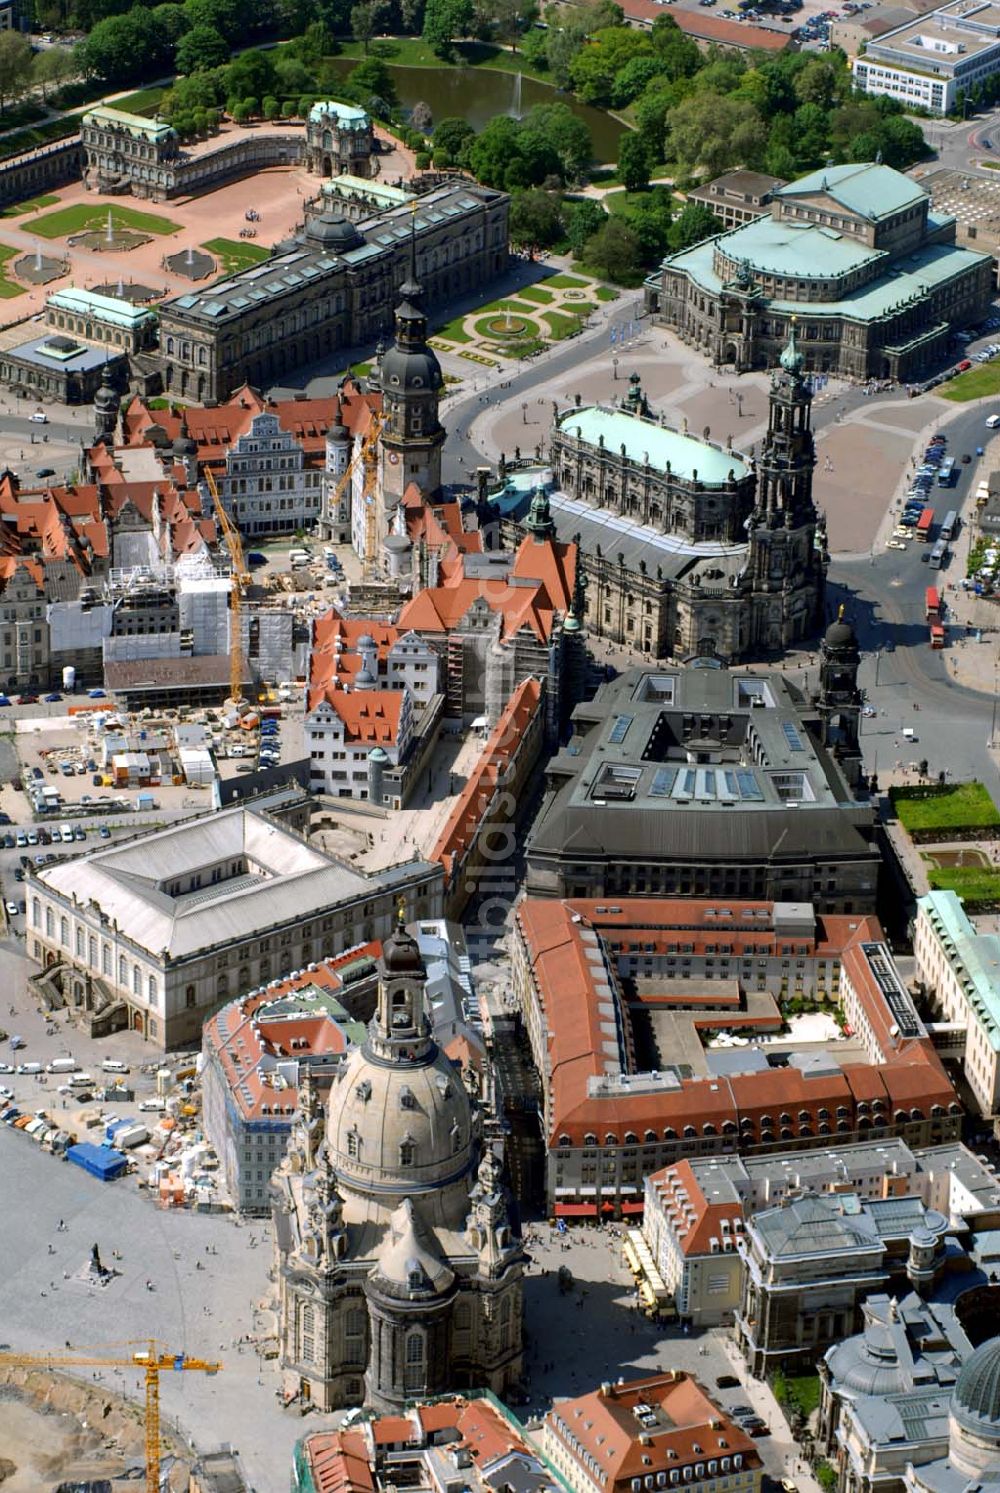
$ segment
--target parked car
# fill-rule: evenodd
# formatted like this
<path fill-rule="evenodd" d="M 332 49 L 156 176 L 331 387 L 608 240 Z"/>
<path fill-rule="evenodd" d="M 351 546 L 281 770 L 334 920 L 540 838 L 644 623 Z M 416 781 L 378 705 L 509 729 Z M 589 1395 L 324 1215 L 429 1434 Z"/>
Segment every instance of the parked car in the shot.
<path fill-rule="evenodd" d="M 56 692 L 51 692 L 44 697 L 45 703 L 55 703 L 60 701 L 62 697 L 60 693 Z"/>
<path fill-rule="evenodd" d="M 716 1386 L 721 1389 L 740 1387 L 740 1381 L 738 1377 L 732 1374 L 724 1374 L 716 1377 Z"/>
<path fill-rule="evenodd" d="M 111 832 L 107 825 L 101 825 L 99 832 L 101 838 L 111 838 Z"/>

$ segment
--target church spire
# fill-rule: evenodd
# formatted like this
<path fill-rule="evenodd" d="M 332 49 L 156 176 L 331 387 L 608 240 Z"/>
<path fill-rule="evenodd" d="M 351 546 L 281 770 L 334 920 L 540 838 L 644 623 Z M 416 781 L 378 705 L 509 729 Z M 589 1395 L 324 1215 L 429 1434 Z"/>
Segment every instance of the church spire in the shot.
<path fill-rule="evenodd" d="M 556 532 L 549 499 L 543 487 L 539 483 L 533 495 L 524 528 L 538 544 L 554 538 Z"/>

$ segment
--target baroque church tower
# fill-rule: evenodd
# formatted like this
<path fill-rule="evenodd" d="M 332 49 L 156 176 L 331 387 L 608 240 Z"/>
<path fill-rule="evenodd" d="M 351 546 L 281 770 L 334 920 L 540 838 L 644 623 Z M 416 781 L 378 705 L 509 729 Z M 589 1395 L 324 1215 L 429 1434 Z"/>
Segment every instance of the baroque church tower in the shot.
<path fill-rule="evenodd" d="M 811 425 L 811 390 L 803 377 L 804 359 L 797 347 L 794 321 L 770 384 L 768 429 L 757 466 L 758 480 L 756 506 L 748 522 L 749 541 L 748 576 L 753 599 L 752 646 L 755 650 L 776 651 L 815 633 L 822 615 L 827 558 L 824 543 L 825 531 L 818 518 L 812 491 L 816 457 Z"/>
<path fill-rule="evenodd" d="M 437 357 L 427 343 L 427 318 L 422 306 L 423 291 L 416 274 L 415 224 L 411 241 L 409 274 L 400 291 L 401 300 L 395 311 L 395 333 L 393 346 L 385 352 L 380 362 L 379 381 L 383 397 L 383 425 L 380 443 L 380 486 L 386 519 L 385 532 L 391 531 L 391 520 L 407 487 L 415 482 L 425 497 L 433 498 L 439 493 L 441 482 L 441 454 L 446 434 L 439 421 L 439 402 L 444 379 Z"/>
<path fill-rule="evenodd" d="M 460 1075 L 433 1038 L 425 1008 L 426 975 L 417 944 L 402 924 L 383 945 L 377 1006 L 365 1039 L 332 1082 L 324 1132 L 311 1086 L 302 1085 L 298 1128 L 272 1185 L 279 1301 L 280 1354 L 286 1389 L 325 1410 L 363 1403 L 383 1413 L 398 1413 L 410 1400 L 462 1388 L 486 1386 L 501 1396 L 519 1381 L 522 1365 L 522 1243 L 511 1222 L 498 1162 L 489 1149 L 480 1155 L 478 1119 Z"/>

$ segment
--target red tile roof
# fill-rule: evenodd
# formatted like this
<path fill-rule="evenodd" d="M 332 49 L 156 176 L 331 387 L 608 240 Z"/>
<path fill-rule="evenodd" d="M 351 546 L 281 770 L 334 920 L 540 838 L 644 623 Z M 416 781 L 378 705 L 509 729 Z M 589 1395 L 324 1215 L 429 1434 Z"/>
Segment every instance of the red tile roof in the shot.
<path fill-rule="evenodd" d="M 308 453 L 322 451 L 327 430 L 339 418 L 352 435 L 363 434 L 369 424 L 372 411 L 381 409 L 381 392 L 364 393 L 354 381 L 346 383 L 339 394 L 317 399 L 265 400 L 259 392 L 247 384 L 236 390 L 226 402 L 215 407 L 186 406 L 182 412 L 151 408 L 138 394 L 130 401 L 122 416 L 122 426 L 126 445 L 139 445 L 147 443 L 152 426 L 163 430 L 171 442 L 178 438 L 184 428 L 197 445 L 200 464 L 222 455 L 249 427 L 254 416 L 265 411 L 276 415 L 282 429 L 291 433 Z"/>
<path fill-rule="evenodd" d="M 511 760 L 541 704 L 542 688 L 540 681 L 530 677 L 516 688 L 477 760 L 441 831 L 429 858 L 442 864 L 449 881 L 470 849 L 483 824 L 498 787 L 502 786 Z"/>
<path fill-rule="evenodd" d="M 659 930 L 684 928 L 685 942 L 703 940 L 708 908 L 719 902 L 672 899 L 620 899 L 613 914 L 596 901 L 528 898 L 516 910 L 518 938 L 541 1002 L 547 1054 L 546 1117 L 548 1145 L 558 1145 L 563 1134 L 577 1147 L 592 1133 L 600 1145 L 609 1133 L 621 1145 L 627 1128 L 641 1138 L 647 1129 L 668 1140 L 727 1133 L 736 1136 L 743 1120 L 752 1121 L 757 1142 L 765 1115 L 771 1118 L 776 1139 L 817 1136 L 823 1123 L 835 1134 L 839 1120 L 856 1130 L 859 1101 L 881 1099 L 887 1108 L 916 1106 L 921 1095 L 924 1114 L 932 1102 L 946 1108 L 956 1097 L 936 1055 L 924 1043 L 912 1042 L 885 1066 L 849 1065 L 831 1072 L 811 1073 L 791 1065 L 758 1073 L 682 1078 L 676 1088 L 660 1086 L 636 1093 L 591 1094 L 592 1084 L 608 1072 L 606 1048 L 609 1014 L 599 1007 L 620 1001 L 619 992 L 598 991 L 595 979 L 606 979 L 605 965 L 591 957 L 602 941 L 607 943 L 611 968 L 626 942 L 622 935 L 631 924 L 642 942 L 663 940 Z M 875 918 L 823 919 L 824 945 L 834 936 L 846 935 L 846 943 L 883 938 Z M 624 1071 L 633 1071 L 628 1019 L 622 1021 Z M 768 904 L 731 904 L 734 925 L 744 906 L 762 908 Z M 743 940 L 734 933 L 734 949 Z"/>
<path fill-rule="evenodd" d="M 685 1215 L 685 1222 L 675 1229 L 677 1241 L 683 1255 L 709 1254 L 712 1239 L 722 1240 L 729 1231 L 733 1236 L 742 1232 L 743 1206 L 739 1201 L 725 1202 L 710 1201 L 705 1195 L 688 1161 L 682 1159 L 647 1177 L 647 1183 L 656 1190 L 666 1209 L 673 1203 L 679 1213 Z M 724 1222 L 728 1224 L 728 1231 L 721 1228 Z"/>
<path fill-rule="evenodd" d="M 522 628 L 527 628 L 543 643 L 551 638 L 556 613 L 566 615 L 572 599 L 577 554 L 575 545 L 548 539 L 539 544 L 530 536 L 518 548 L 509 577 L 488 579 L 466 577 L 460 565 L 440 585 L 423 589 L 402 608 L 397 625 L 422 633 L 448 633 L 457 626 L 479 599 L 502 617 L 501 638 L 510 638 Z"/>
<path fill-rule="evenodd" d="M 362 1430 L 348 1430 L 317 1433 L 307 1437 L 306 1453 L 316 1493 L 375 1493 L 376 1481 L 370 1460 L 367 1438 Z"/>
<path fill-rule="evenodd" d="M 559 1402 L 545 1418 L 547 1429 L 560 1441 L 564 1454 L 572 1461 L 579 1461 L 582 1453 L 596 1462 L 597 1474 L 588 1465 L 585 1479 L 618 1489 L 634 1478 L 684 1468 L 717 1457 L 740 1455 L 744 1470 L 760 1468 L 761 1461 L 753 1441 L 710 1397 L 696 1379 L 677 1370 L 623 1384 L 605 1385 L 590 1393 Z M 640 1421 L 634 1412 L 639 1405 L 649 1406 L 652 1413 Z M 702 1481 L 715 1480 L 704 1470 Z"/>

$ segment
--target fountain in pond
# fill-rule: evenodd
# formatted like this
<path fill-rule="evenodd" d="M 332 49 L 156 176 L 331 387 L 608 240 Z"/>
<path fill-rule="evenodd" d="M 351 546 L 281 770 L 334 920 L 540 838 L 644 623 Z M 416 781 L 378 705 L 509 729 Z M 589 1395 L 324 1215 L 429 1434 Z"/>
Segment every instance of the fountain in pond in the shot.
<path fill-rule="evenodd" d="M 113 245 L 115 241 L 115 236 L 112 211 L 109 207 L 107 218 L 106 241 L 109 246 Z"/>
<path fill-rule="evenodd" d="M 514 119 L 519 120 L 522 116 L 522 75 L 519 71 L 515 77 L 512 113 Z"/>

